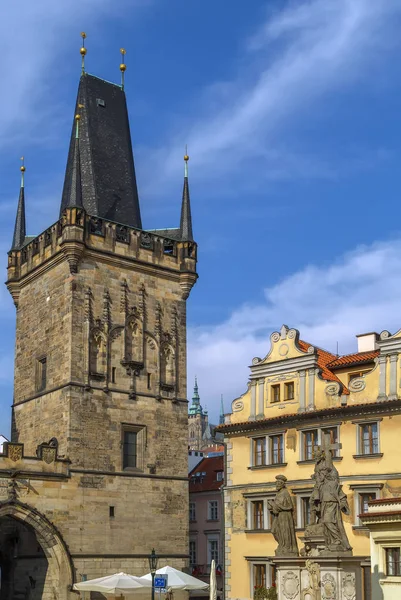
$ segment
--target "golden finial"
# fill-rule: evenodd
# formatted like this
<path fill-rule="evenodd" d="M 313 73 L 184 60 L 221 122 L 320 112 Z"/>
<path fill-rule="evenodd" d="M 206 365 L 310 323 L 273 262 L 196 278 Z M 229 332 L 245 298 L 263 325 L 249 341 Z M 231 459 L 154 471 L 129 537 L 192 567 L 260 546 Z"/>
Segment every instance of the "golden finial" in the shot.
<path fill-rule="evenodd" d="M 122 61 L 120 65 L 121 77 L 121 86 L 123 90 L 124 88 L 124 76 L 126 69 L 125 58 L 126 50 L 123 48 L 121 48 L 120 51 L 122 57 Z"/>
<path fill-rule="evenodd" d="M 24 175 L 26 168 L 24 164 L 24 158 L 22 155 L 21 160 L 22 163 L 20 168 L 21 174 L 21 188 L 24 188 Z"/>
<path fill-rule="evenodd" d="M 87 50 L 85 47 L 85 42 L 86 34 L 85 32 L 81 32 L 82 42 L 82 48 L 81 46 L 80 52 L 82 59 L 82 66 L 81 64 L 82 74 L 86 73 L 85 72 L 85 56 L 87 52 Z"/>
<path fill-rule="evenodd" d="M 185 149 L 184 162 L 185 160 L 184 177 L 187 178 L 188 178 L 188 165 L 189 157 L 187 149 L 187 145 L 186 144 Z"/>

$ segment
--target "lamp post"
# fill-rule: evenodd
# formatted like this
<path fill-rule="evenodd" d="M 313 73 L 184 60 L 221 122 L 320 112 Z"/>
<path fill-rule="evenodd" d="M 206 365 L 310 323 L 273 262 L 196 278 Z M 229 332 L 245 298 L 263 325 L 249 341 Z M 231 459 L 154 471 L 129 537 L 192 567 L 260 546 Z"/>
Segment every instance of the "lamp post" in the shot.
<path fill-rule="evenodd" d="M 155 576 L 157 570 L 158 558 L 155 552 L 154 548 L 153 547 L 151 554 L 148 559 L 149 561 L 149 565 L 152 578 L 152 600 L 155 600 L 155 588 L 154 584 Z"/>

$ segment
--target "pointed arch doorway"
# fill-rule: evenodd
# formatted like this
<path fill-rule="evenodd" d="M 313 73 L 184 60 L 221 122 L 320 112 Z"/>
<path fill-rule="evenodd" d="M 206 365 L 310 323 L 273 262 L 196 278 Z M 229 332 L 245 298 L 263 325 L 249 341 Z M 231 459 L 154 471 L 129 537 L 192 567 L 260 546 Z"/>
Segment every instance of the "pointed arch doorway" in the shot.
<path fill-rule="evenodd" d="M 74 582 L 72 564 L 67 548 L 58 531 L 46 518 L 33 508 L 17 501 L 11 501 L 0 505 L 0 600 L 42 600 L 42 598 L 53 598 L 57 600 L 68 600 L 73 597 L 70 591 Z"/>

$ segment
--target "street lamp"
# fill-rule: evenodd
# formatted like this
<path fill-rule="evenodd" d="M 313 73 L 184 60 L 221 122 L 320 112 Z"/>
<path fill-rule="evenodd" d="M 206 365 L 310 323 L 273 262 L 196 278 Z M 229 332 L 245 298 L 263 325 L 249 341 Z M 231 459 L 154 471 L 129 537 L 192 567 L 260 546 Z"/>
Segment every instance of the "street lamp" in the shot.
<path fill-rule="evenodd" d="M 152 600 L 156 599 L 155 598 L 155 588 L 154 584 L 155 576 L 157 570 L 158 558 L 155 552 L 154 547 L 151 552 L 151 555 L 148 557 L 150 570 L 152 578 Z"/>

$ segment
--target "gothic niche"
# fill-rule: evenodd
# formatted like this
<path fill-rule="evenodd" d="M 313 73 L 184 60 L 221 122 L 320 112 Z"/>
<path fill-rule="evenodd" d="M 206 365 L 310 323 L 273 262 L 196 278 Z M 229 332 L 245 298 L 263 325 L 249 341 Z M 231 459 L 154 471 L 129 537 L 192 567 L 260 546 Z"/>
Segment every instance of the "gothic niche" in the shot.
<path fill-rule="evenodd" d="M 162 391 L 167 392 L 169 396 L 174 392 L 176 381 L 176 370 L 175 351 L 171 342 L 171 336 L 168 334 L 164 334 L 164 339 L 161 350 L 161 366 L 160 373 L 161 387 Z"/>
<path fill-rule="evenodd" d="M 123 362 L 123 365 L 130 369 L 143 369 L 143 329 L 141 320 L 141 316 L 136 306 L 129 317 L 127 318 L 125 330 L 125 354 Z"/>
<path fill-rule="evenodd" d="M 97 323 L 97 327 L 93 328 L 90 335 L 90 376 L 100 380 L 105 378 L 106 370 L 106 338 L 100 327 L 100 322 L 98 319 Z"/>
<path fill-rule="evenodd" d="M 121 365 L 121 358 L 123 342 L 122 343 L 123 338 L 122 334 L 124 330 L 124 326 L 114 326 L 110 332 L 110 342 L 109 340 L 110 348 L 109 360 L 110 364 L 109 381 L 112 385 L 115 384 L 122 384 L 125 371 Z"/>
<path fill-rule="evenodd" d="M 151 335 L 147 334 L 146 339 L 145 351 L 146 353 L 146 360 L 145 360 L 147 375 L 147 389 L 154 393 L 158 393 L 157 387 L 158 385 L 158 357 L 159 359 L 158 350 L 158 346 L 156 341 Z"/>

